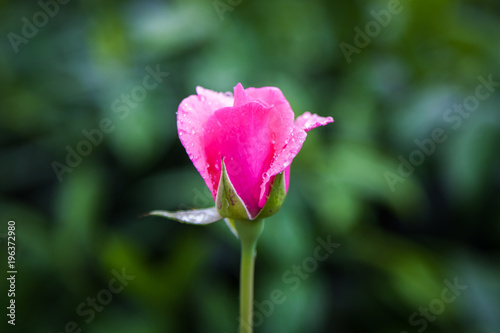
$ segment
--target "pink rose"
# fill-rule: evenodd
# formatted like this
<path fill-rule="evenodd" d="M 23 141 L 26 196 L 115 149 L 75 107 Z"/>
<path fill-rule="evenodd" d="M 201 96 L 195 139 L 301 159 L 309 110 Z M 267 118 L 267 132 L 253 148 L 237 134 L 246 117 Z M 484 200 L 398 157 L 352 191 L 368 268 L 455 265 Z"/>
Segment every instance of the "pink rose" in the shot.
<path fill-rule="evenodd" d="M 194 165 L 201 175 L 211 192 L 221 216 L 233 218 L 242 217 L 251 220 L 271 215 L 278 210 L 282 200 L 269 199 L 273 187 L 278 181 L 283 188 L 281 198 L 288 191 L 290 164 L 301 148 L 306 136 L 306 132 L 316 127 L 326 125 L 334 120 L 330 117 L 323 117 L 307 112 L 300 116 L 294 122 L 294 113 L 279 88 L 273 87 L 251 88 L 244 89 L 240 83 L 234 89 L 234 96 L 230 93 L 219 93 L 197 86 L 197 95 L 192 95 L 184 99 L 179 106 L 177 116 L 178 133 L 181 141 Z M 244 208 L 244 216 L 232 216 L 224 206 L 238 205 L 238 201 Z M 267 202 L 273 200 L 274 207 L 267 212 L 262 212 Z M 224 190 L 224 200 L 220 200 Z"/>

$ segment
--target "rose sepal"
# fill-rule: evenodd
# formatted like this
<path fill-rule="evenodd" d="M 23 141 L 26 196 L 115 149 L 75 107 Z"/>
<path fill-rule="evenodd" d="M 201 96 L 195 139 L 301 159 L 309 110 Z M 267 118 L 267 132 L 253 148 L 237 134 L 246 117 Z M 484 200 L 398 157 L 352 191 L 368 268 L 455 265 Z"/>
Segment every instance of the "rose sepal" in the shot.
<path fill-rule="evenodd" d="M 275 214 L 279 209 L 283 203 L 286 195 L 286 190 L 284 173 L 285 171 L 275 176 L 269 195 L 267 198 L 266 203 L 256 216 L 252 217 L 241 198 L 236 191 L 229 177 L 223 159 L 222 161 L 222 170 L 216 197 L 216 206 L 219 215 L 232 220 L 259 220 Z M 235 230 L 233 225 L 231 229 Z"/>
<path fill-rule="evenodd" d="M 227 170 L 225 166 L 224 160 L 222 158 L 221 163 L 222 170 L 216 197 L 215 201 L 218 214 L 226 218 L 240 220 L 252 220 L 251 216 L 242 200 L 235 190 L 233 185 L 227 173 Z"/>
<path fill-rule="evenodd" d="M 285 199 L 286 195 L 286 189 L 284 173 L 286 170 L 275 176 L 273 183 L 272 182 L 270 193 L 264 206 L 255 219 L 263 219 L 273 215 L 278 212 Z"/>

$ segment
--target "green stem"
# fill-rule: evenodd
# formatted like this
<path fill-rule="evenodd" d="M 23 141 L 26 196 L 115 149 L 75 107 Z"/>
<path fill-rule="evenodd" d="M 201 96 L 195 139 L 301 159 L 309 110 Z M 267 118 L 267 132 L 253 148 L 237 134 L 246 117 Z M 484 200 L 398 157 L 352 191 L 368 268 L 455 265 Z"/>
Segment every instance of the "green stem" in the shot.
<path fill-rule="evenodd" d="M 256 252 L 256 245 L 259 237 L 262 232 L 264 225 L 264 221 L 262 220 L 253 221 L 235 220 L 234 224 L 241 242 L 241 248 L 240 285 L 240 333 L 252 333 L 253 305 L 254 271 L 254 267 Z"/>

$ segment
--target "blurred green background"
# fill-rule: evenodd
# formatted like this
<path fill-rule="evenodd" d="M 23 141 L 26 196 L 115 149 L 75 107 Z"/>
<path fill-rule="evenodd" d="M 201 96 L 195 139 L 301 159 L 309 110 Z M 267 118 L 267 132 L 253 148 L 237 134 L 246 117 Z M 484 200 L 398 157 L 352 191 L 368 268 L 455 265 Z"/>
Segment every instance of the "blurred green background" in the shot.
<path fill-rule="evenodd" d="M 237 332 L 239 244 L 222 221 L 205 227 L 183 225 L 156 217 L 137 218 L 152 209 L 172 210 L 212 206 L 212 198 L 177 137 L 176 110 L 181 100 L 194 93 L 197 85 L 219 91 L 230 91 L 239 81 L 246 87 L 279 86 L 297 115 L 307 111 L 334 117 L 335 123 L 312 131 L 293 164 L 289 194 L 279 214 L 269 218 L 259 245 L 256 272 L 257 332 L 415 332 L 500 333 L 500 154 L 500 4 L 496 1 L 369 1 L 266 1 L 262 0 L 178 1 L 2 1 L 0 5 L 1 38 L 0 51 L 0 278 L 1 332 Z M 16 326 L 7 325 L 7 223 L 10 219 L 16 221 Z M 324 261 L 313 260 L 319 239 L 340 244 Z M 268 304 L 275 289 L 284 292 L 279 304 Z M 87 155 L 67 159 L 72 149 Z"/>

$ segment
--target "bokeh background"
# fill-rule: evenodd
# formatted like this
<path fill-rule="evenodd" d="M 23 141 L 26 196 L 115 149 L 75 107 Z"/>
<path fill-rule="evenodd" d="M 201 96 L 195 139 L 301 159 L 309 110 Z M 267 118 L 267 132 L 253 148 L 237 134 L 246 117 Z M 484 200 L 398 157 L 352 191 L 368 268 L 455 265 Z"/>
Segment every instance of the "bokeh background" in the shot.
<path fill-rule="evenodd" d="M 1 332 L 142 332 L 237 332 L 239 244 L 222 221 L 205 227 L 183 225 L 156 217 L 138 218 L 142 213 L 155 209 L 177 210 L 212 206 L 213 200 L 177 138 L 176 109 L 182 99 L 194 93 L 197 85 L 219 91 L 231 91 L 234 85 L 280 87 L 298 115 L 306 111 L 334 117 L 335 123 L 312 131 L 293 164 L 290 191 L 280 213 L 268 219 L 258 249 L 255 299 L 264 306 L 255 332 L 415 332 L 500 333 L 500 154 L 500 6 L 497 1 L 403 0 L 395 8 L 390 1 L 207 0 L 165 1 L 61 1 L 1 1 L 0 88 L 0 284 Z M 7 223 L 10 219 L 16 221 L 16 326 L 7 325 Z M 341 245 L 323 261 L 310 262 L 320 239 Z M 285 301 L 270 308 L 267 302 L 276 288 L 284 293 Z M 433 132 L 442 128 L 445 142 L 429 144 Z M 88 155 L 66 161 L 69 150 L 79 149 Z M 474 111 L 459 113 L 454 104 L 472 103 Z M 415 140 L 427 143 L 428 154 L 420 153 Z M 160 71 L 156 81 L 143 82 L 147 74 Z M 411 169 L 400 164 L 411 158 L 419 164 Z M 379 24 L 373 15 L 397 8 L 397 13 L 379 16 Z M 482 78 L 498 82 L 478 89 Z M 95 144 L 85 145 L 86 133 L 92 133 Z M 464 286 L 449 294 L 447 283 Z M 307 264 L 307 275 L 293 269 Z M 484 98 L 473 106 L 476 91 Z M 426 318 L 419 311 L 430 311 Z"/>

